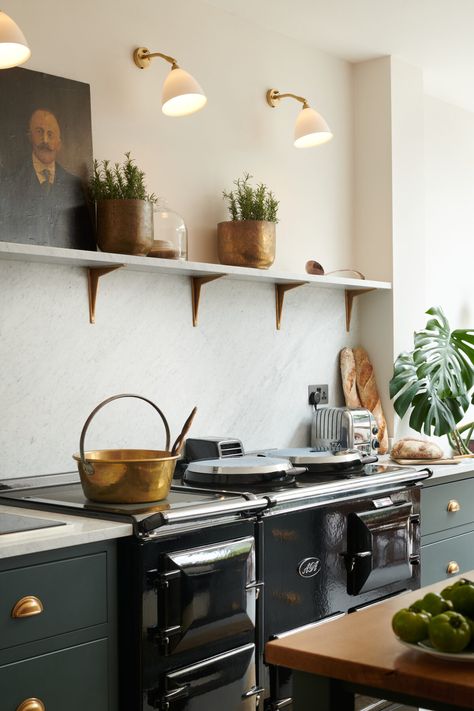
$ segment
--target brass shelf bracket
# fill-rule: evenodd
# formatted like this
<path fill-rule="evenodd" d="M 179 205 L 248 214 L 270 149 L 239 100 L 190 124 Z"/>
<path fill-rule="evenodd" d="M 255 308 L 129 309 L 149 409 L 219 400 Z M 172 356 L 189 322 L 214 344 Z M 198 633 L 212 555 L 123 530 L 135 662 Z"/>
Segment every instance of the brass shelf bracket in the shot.
<path fill-rule="evenodd" d="M 215 275 L 211 275 L 202 277 L 191 277 L 192 306 L 193 326 L 196 327 L 198 323 L 198 317 L 200 300 L 201 290 L 202 286 L 213 281 L 221 278 L 226 275 L 220 274 Z"/>
<path fill-rule="evenodd" d="M 100 268 L 96 268 L 92 267 L 88 268 L 88 282 L 89 304 L 89 319 L 91 324 L 95 324 L 95 315 L 96 301 L 98 289 L 99 279 L 103 276 L 123 267 L 125 266 L 121 264 L 119 265 Z"/>
<path fill-rule="evenodd" d="M 276 310 L 276 329 L 280 330 L 281 326 L 281 322 L 283 306 L 285 296 L 286 292 L 293 289 L 304 285 L 308 283 L 308 282 L 302 281 L 297 282 L 284 284 L 275 284 Z"/>
<path fill-rule="evenodd" d="M 345 291 L 345 298 L 346 320 L 346 331 L 349 332 L 351 323 L 353 301 L 355 297 L 361 294 L 367 293 L 376 290 L 373 288 L 368 288 L 364 289 L 355 289 L 357 290 L 347 289 Z"/>

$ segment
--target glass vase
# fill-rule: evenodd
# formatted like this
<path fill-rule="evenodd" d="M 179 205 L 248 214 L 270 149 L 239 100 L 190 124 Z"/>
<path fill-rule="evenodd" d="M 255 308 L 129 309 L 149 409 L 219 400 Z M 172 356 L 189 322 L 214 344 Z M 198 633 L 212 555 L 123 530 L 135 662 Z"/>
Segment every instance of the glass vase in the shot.
<path fill-rule="evenodd" d="M 157 203 L 154 209 L 154 239 L 153 246 L 148 256 L 157 258 L 172 259 L 184 261 L 187 260 L 187 229 L 183 218 L 177 213 L 169 208 L 165 200 L 160 199 Z"/>

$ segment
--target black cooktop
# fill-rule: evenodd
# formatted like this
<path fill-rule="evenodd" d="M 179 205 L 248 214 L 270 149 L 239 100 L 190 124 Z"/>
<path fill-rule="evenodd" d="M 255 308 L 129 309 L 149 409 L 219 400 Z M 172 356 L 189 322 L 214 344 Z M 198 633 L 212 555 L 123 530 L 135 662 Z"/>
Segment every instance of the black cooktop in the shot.
<path fill-rule="evenodd" d="M 49 528 L 66 525 L 65 522 L 44 519 L 16 514 L 6 513 L 0 513 L 0 535 Z"/>
<path fill-rule="evenodd" d="M 175 480 L 166 499 L 150 503 L 128 504 L 110 504 L 93 502 L 85 498 L 77 472 L 0 481 L 0 504 L 60 512 L 67 512 L 105 519 L 131 522 L 137 535 L 149 534 L 164 524 L 199 521 L 226 514 L 261 511 L 282 501 L 304 499 L 310 496 L 329 497 L 350 491 L 374 489 L 380 486 L 390 486 L 408 480 L 418 480 L 426 477 L 409 468 L 382 464 L 370 464 L 358 469 L 345 472 L 317 474 L 312 473 L 300 474 L 285 484 L 278 482 L 273 488 L 269 482 L 264 488 L 261 483 L 254 486 L 247 482 L 243 486 L 232 485 L 220 486 L 211 484 L 198 486 Z M 57 523 L 46 522 L 51 526 Z"/>

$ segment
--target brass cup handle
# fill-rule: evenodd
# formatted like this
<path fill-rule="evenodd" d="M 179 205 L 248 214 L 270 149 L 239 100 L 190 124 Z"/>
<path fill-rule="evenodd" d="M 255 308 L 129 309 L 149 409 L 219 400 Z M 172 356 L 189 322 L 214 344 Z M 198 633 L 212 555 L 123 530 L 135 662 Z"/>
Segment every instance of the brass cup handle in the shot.
<path fill-rule="evenodd" d="M 461 507 L 460 503 L 456 500 L 453 499 L 448 502 L 447 509 L 447 511 L 451 513 L 458 512 L 461 508 Z"/>
<path fill-rule="evenodd" d="M 46 708 L 42 701 L 36 698 L 30 698 L 25 700 L 17 707 L 16 711 L 46 711 Z"/>
<path fill-rule="evenodd" d="M 17 601 L 17 602 L 13 608 L 11 614 L 12 618 L 16 619 L 34 616 L 42 613 L 44 608 L 40 599 L 34 596 L 26 596 Z M 34 711 L 35 707 L 28 708 L 28 711 Z M 45 707 L 37 707 L 41 709 Z"/>
<path fill-rule="evenodd" d="M 453 575 L 459 573 L 460 569 L 460 568 L 459 564 L 455 561 L 450 561 L 447 566 L 446 571 L 449 575 Z"/>

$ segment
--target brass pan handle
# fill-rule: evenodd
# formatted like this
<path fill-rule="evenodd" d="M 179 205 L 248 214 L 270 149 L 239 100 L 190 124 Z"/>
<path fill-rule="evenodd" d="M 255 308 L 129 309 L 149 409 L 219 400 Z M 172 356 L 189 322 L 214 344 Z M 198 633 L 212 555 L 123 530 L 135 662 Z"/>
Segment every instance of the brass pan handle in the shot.
<path fill-rule="evenodd" d="M 81 433 L 80 440 L 80 454 L 81 462 L 85 472 L 90 476 L 93 475 L 94 471 L 93 465 L 85 461 L 84 452 L 84 442 L 86 433 L 91 421 L 98 411 L 111 402 L 118 399 L 125 398 L 136 398 L 144 401 L 151 405 L 161 417 L 166 433 L 166 444 L 165 448 L 168 452 L 170 448 L 170 431 L 168 423 L 165 416 L 158 406 L 156 405 L 150 400 L 142 396 L 134 394 L 120 394 L 108 398 L 95 407 L 86 420 Z"/>
<path fill-rule="evenodd" d="M 456 500 L 453 499 L 448 502 L 447 509 L 447 511 L 451 513 L 458 512 L 461 508 L 461 507 L 460 503 Z"/>
<path fill-rule="evenodd" d="M 25 700 L 17 707 L 16 711 L 46 711 L 46 707 L 42 701 L 36 698 L 31 697 L 31 698 Z"/>
<path fill-rule="evenodd" d="M 41 600 L 35 596 L 26 596 L 17 601 L 11 612 L 11 617 L 14 619 L 24 618 L 34 616 L 43 613 L 43 606 Z"/>
<path fill-rule="evenodd" d="M 460 568 L 459 564 L 455 561 L 450 561 L 447 566 L 446 572 L 450 575 L 453 575 L 459 573 L 460 569 Z"/>

